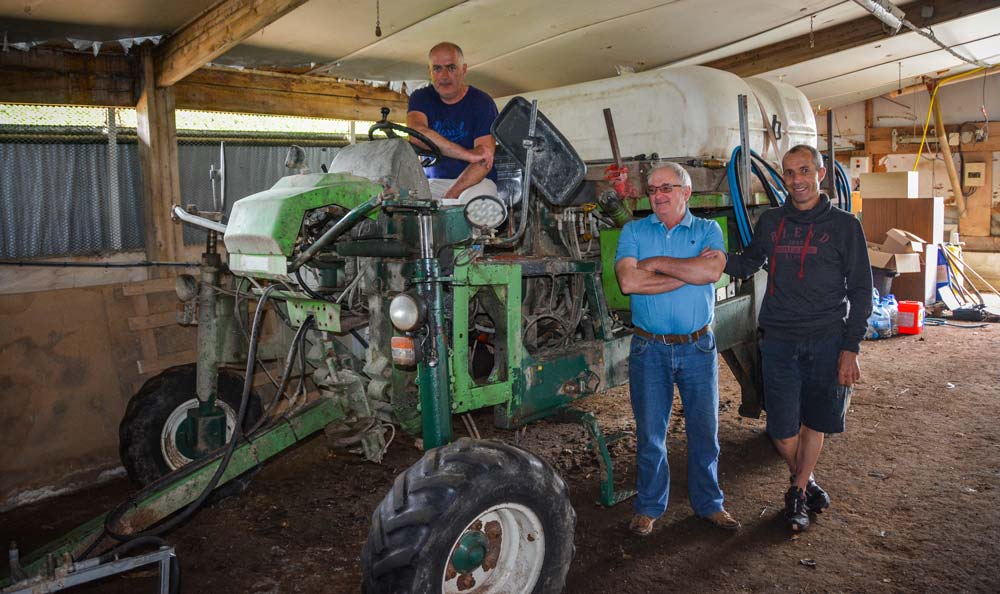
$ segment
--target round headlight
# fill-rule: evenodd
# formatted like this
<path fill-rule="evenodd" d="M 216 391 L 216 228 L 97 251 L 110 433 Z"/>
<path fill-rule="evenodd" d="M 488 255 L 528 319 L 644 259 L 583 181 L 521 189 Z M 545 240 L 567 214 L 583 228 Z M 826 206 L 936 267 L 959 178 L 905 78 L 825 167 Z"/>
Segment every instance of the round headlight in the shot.
<path fill-rule="evenodd" d="M 417 296 L 407 293 L 400 293 L 393 298 L 389 306 L 389 315 L 392 325 L 397 329 L 404 332 L 409 332 L 414 330 L 424 323 L 426 307 L 423 303 Z"/>
<path fill-rule="evenodd" d="M 507 209 L 503 202 L 492 196 L 484 195 L 475 197 L 466 204 L 464 212 L 465 217 L 470 224 L 482 230 L 491 230 L 495 229 L 501 225 L 507 217 Z"/>

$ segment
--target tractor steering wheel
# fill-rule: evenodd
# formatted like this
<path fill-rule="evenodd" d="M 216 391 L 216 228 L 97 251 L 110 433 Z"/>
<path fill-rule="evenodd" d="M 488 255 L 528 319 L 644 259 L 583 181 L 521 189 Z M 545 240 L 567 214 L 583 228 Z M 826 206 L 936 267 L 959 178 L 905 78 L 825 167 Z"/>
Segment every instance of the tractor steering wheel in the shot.
<path fill-rule="evenodd" d="M 426 136 L 418 131 L 406 126 L 390 122 L 385 117 L 380 121 L 371 126 L 368 133 L 370 140 L 375 140 L 374 135 L 376 131 L 383 131 L 388 138 L 397 138 L 396 131 L 404 133 L 422 142 L 428 148 L 423 148 L 411 143 L 410 144 L 413 149 L 420 158 L 422 167 L 430 167 L 443 157 L 440 148 Z"/>

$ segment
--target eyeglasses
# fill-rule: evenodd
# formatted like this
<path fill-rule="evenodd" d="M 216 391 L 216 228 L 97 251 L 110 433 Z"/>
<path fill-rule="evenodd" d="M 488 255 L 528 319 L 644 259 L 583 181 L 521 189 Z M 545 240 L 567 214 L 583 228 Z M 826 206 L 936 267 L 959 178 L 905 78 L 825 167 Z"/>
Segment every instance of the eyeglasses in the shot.
<path fill-rule="evenodd" d="M 647 188 L 649 196 L 660 193 L 664 194 L 668 194 L 672 193 L 675 189 L 682 190 L 687 186 L 681 185 L 677 185 L 669 183 L 657 186 L 649 185 Z"/>

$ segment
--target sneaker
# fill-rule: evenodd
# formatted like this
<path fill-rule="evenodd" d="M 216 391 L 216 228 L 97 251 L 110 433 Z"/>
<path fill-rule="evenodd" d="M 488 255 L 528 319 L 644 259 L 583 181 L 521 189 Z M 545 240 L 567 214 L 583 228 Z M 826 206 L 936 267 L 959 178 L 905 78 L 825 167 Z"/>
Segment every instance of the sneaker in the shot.
<path fill-rule="evenodd" d="M 827 492 L 818 485 L 811 476 L 804 491 L 807 499 L 806 505 L 809 512 L 818 514 L 830 506 L 830 498 Z"/>
<path fill-rule="evenodd" d="M 804 491 L 796 486 L 791 485 L 785 495 L 785 505 L 784 516 L 789 529 L 795 532 L 801 532 L 807 530 L 810 524 L 809 515 L 806 502 L 807 497 Z"/>

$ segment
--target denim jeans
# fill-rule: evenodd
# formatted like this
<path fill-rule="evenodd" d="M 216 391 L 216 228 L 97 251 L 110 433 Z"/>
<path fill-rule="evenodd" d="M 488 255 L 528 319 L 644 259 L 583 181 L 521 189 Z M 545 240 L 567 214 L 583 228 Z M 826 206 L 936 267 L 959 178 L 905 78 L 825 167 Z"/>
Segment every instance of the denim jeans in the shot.
<path fill-rule="evenodd" d="M 634 336 L 631 341 L 629 367 L 631 403 L 636 421 L 637 451 L 637 496 L 634 504 L 637 513 L 657 518 L 666 510 L 669 493 L 670 471 L 667 457 L 666 434 L 672 408 L 674 384 L 679 388 L 685 416 L 688 445 L 688 492 L 690 504 L 697 515 L 705 517 L 723 509 L 723 495 L 717 479 L 719 448 L 717 433 L 718 423 L 718 378 L 717 355 L 714 335 L 710 332 L 693 343 L 669 344 Z"/>

